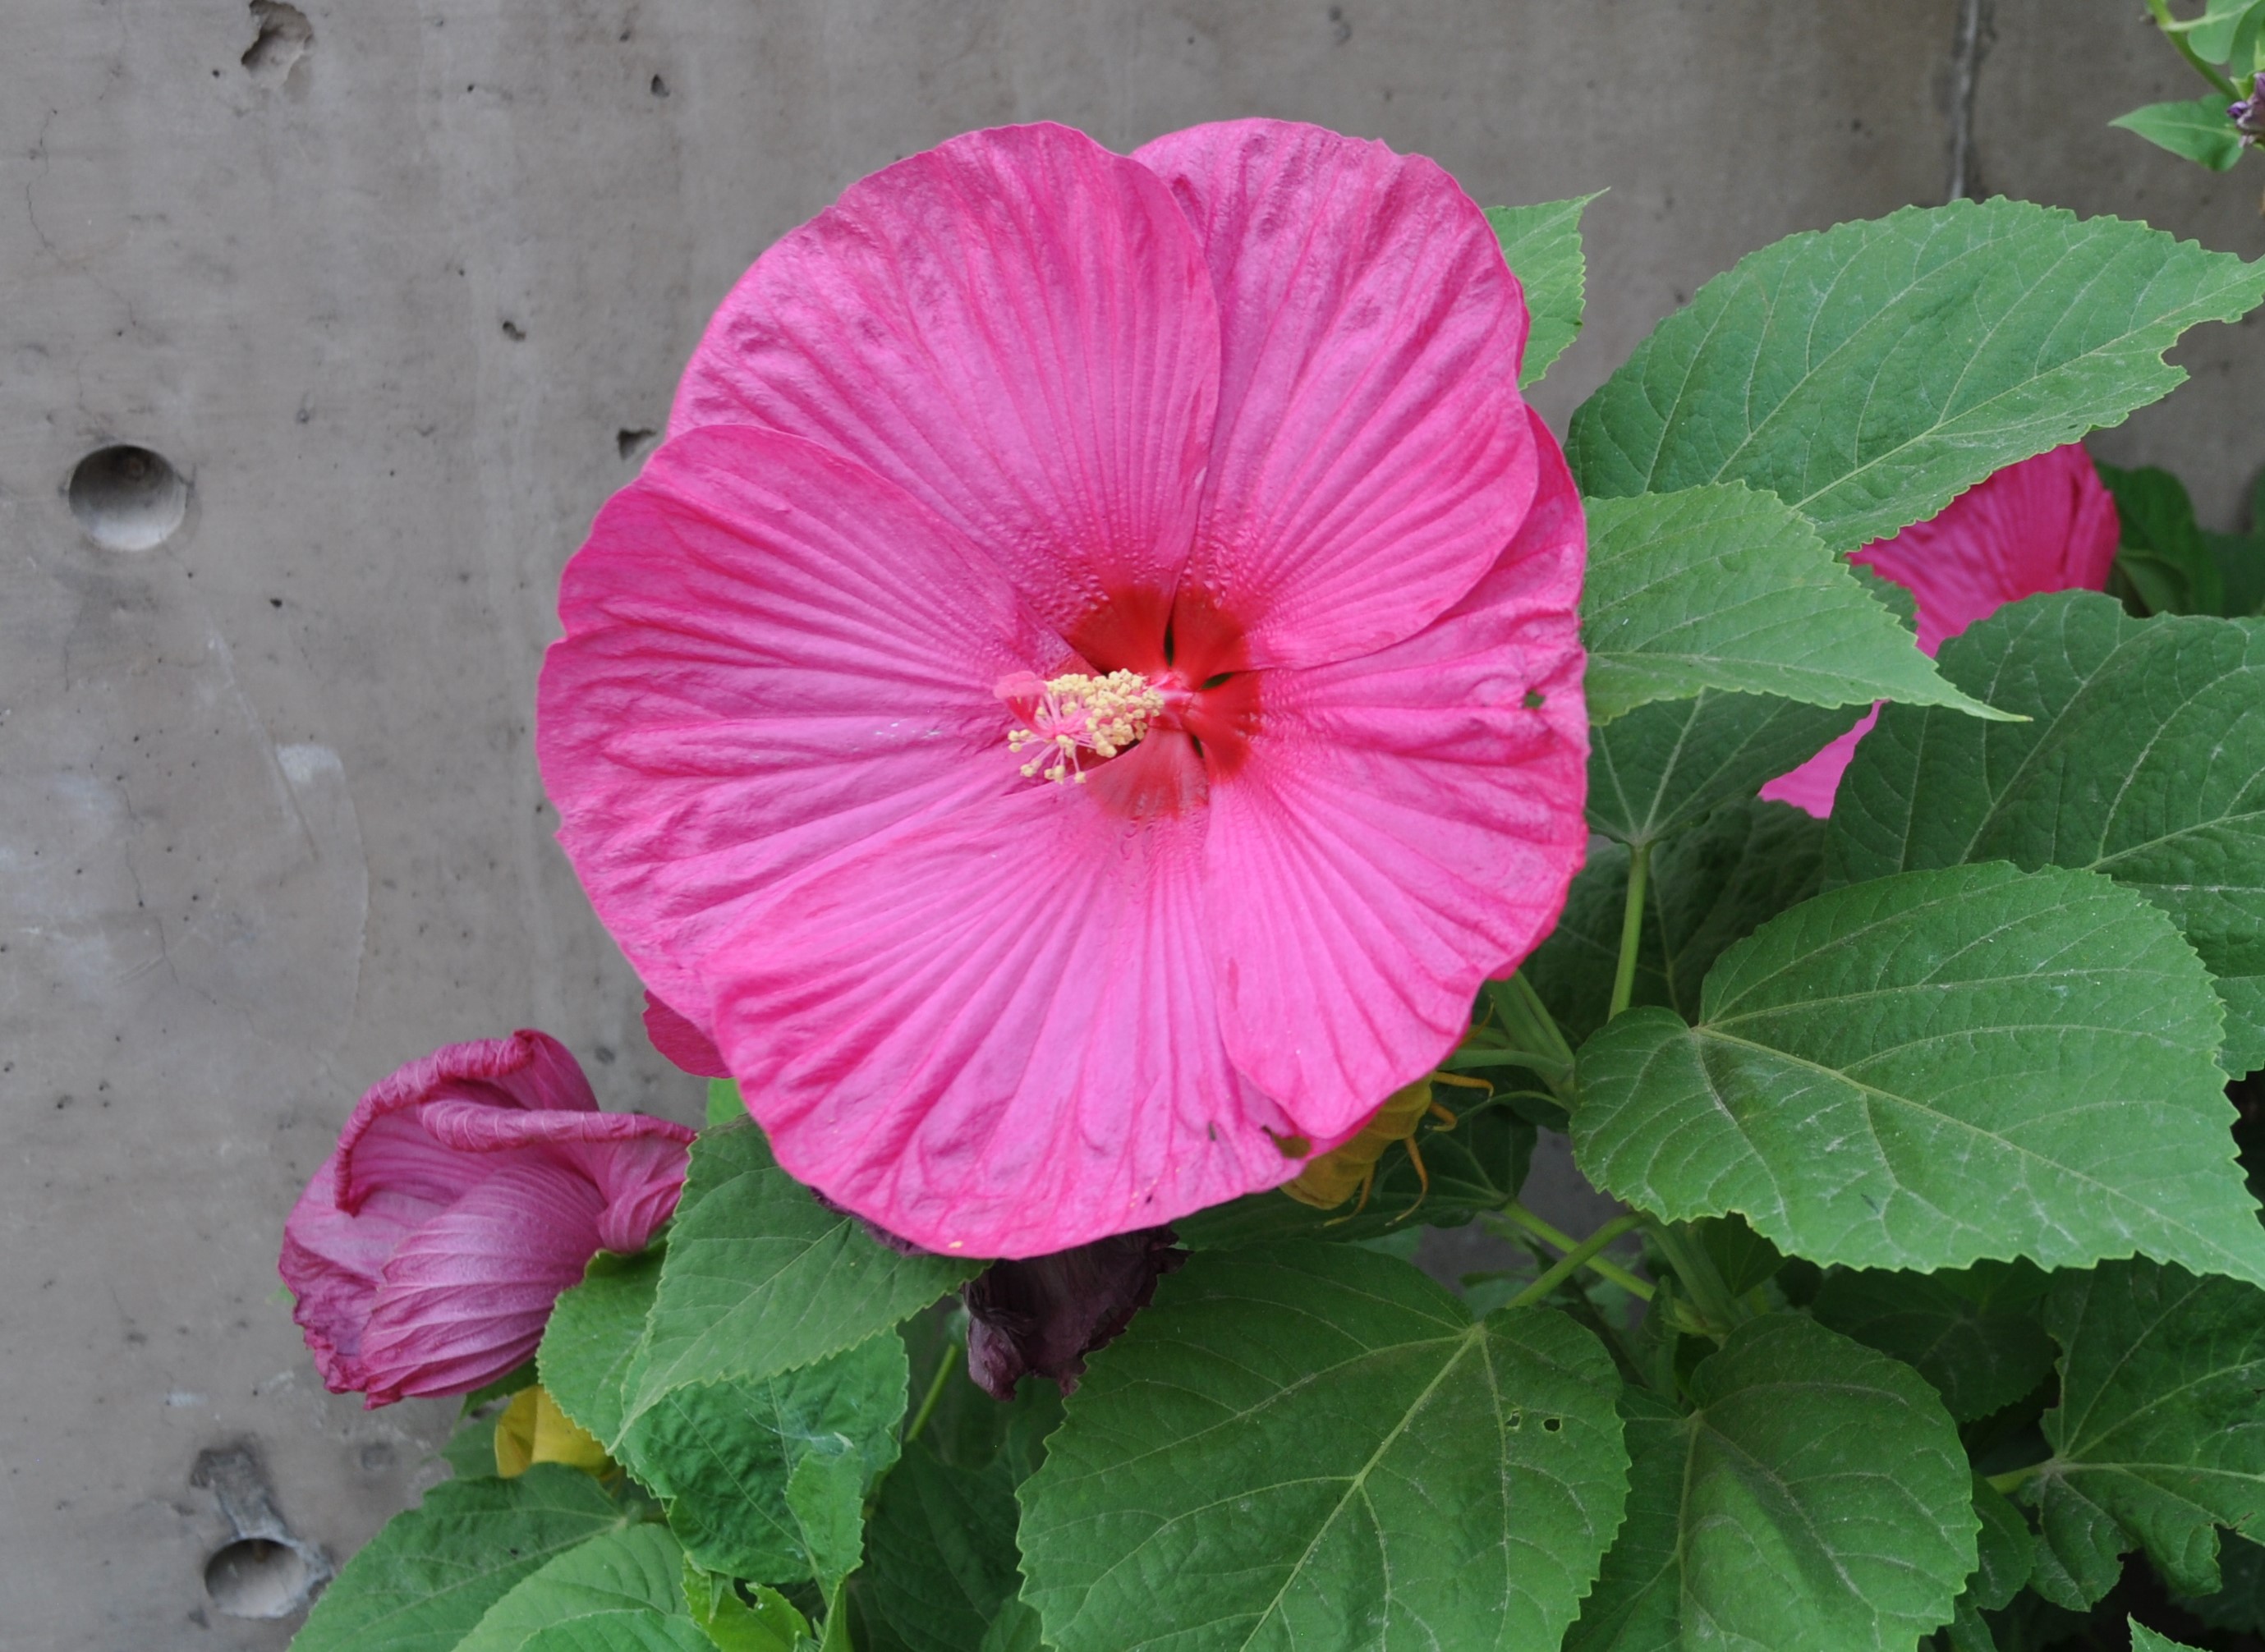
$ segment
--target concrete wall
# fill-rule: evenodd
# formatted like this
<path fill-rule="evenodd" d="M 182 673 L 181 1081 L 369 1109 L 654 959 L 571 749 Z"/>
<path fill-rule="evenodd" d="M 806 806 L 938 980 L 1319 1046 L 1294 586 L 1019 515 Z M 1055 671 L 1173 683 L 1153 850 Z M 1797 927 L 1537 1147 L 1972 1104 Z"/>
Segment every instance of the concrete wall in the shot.
<path fill-rule="evenodd" d="M 415 1403 L 368 1415 L 322 1393 L 273 1286 L 280 1221 L 362 1087 L 441 1042 L 540 1024 L 576 1048 L 608 1103 L 694 1117 L 696 1095 L 644 1044 L 634 986 L 555 850 L 528 740 L 531 690 L 558 569 L 598 503 L 631 475 L 707 311 L 755 252 L 864 171 L 966 127 L 1049 116 L 1125 147 L 1182 124 L 1254 112 L 1315 120 L 1438 156 L 1485 202 L 1612 189 L 1591 213 L 1591 326 L 1540 397 L 1562 418 L 1657 318 L 1742 252 L 1785 233 L 1943 196 L 1959 0 L 423 0 L 392 4 L 227 0 L 13 0 L 0 74 L 0 1648 L 278 1647 L 289 1628 L 216 1613 L 200 1576 L 228 1523 L 191 1471 L 204 1450 L 251 1443 L 294 1532 L 343 1557 L 415 1491 L 446 1408 Z M 2102 123 L 2128 106 L 2191 91 L 2130 0 L 1998 0 L 1973 121 L 1981 186 L 2155 222 L 2252 256 L 2263 248 L 2254 161 L 2228 180 L 2183 167 Z M 2259 376 L 2259 334 L 2215 328 L 2183 353 L 2197 382 L 2098 445 L 2118 460 L 2176 459 L 2194 472 L 2207 516 L 2230 526 L 2263 448 L 2240 381 Z M 154 549 L 106 549 L 73 518 L 64 485 L 83 455 L 114 440 L 146 444 L 188 483 L 181 526 Z"/>

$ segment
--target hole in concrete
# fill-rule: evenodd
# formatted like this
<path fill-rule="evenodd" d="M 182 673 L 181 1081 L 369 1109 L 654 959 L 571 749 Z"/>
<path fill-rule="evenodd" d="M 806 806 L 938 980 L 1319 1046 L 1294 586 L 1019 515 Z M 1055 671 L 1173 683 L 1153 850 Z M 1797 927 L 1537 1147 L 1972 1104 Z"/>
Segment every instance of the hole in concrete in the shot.
<path fill-rule="evenodd" d="M 68 504 L 81 527 L 96 543 L 115 551 L 137 552 L 156 549 L 175 532 L 185 519 L 188 486 L 164 457 L 142 447 L 121 444 L 100 448 L 83 458 L 73 469 L 68 486 Z"/>
<path fill-rule="evenodd" d="M 305 1606 L 315 1587 L 327 1572 L 289 1541 L 251 1536 L 230 1542 L 215 1554 L 207 1563 L 203 1576 L 207 1590 L 217 1610 L 237 1618 L 265 1619 L 289 1616 Z"/>
<path fill-rule="evenodd" d="M 660 74 L 655 74 L 651 80 L 649 89 L 652 96 L 658 98 L 666 98 L 671 95 L 670 89 L 665 78 Z"/>
<path fill-rule="evenodd" d="M 241 63 L 257 80 L 273 81 L 284 78 L 313 46 L 313 30 L 304 13 L 286 0 L 250 0 L 250 9 L 258 28 L 255 40 L 241 57 Z"/>
<path fill-rule="evenodd" d="M 632 458 L 653 440 L 657 433 L 649 428 L 623 428 L 617 431 L 616 440 L 617 449 L 621 458 L 626 460 Z"/>

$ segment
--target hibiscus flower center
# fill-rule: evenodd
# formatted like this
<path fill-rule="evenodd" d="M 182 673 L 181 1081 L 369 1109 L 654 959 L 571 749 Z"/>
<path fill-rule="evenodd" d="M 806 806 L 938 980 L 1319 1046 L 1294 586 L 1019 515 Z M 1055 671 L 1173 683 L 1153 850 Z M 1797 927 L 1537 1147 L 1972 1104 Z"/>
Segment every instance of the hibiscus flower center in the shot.
<path fill-rule="evenodd" d="M 1028 755 L 1021 773 L 1055 783 L 1084 784 L 1086 758 L 1105 761 L 1139 741 L 1167 705 L 1166 695 L 1139 673 L 1120 669 L 1103 674 L 1069 673 L 1043 680 L 1025 673 L 1001 681 L 999 696 L 1015 705 L 1028 724 L 1008 734 L 1009 751 Z"/>

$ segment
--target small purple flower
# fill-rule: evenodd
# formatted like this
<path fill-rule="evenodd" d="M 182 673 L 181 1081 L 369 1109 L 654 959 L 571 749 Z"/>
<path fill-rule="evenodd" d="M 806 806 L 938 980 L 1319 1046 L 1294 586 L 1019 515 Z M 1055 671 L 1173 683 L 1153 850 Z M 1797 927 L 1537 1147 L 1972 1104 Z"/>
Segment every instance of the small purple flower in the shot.
<path fill-rule="evenodd" d="M 1180 1267 L 1187 1259 L 1170 1227 L 1162 1226 L 1118 1234 L 1047 1255 L 999 1262 L 962 1289 L 969 1313 L 968 1366 L 970 1378 L 1000 1401 L 1012 1401 L 1020 1378 L 1033 1373 L 1054 1380 L 1065 1395 L 1074 1391 L 1085 1368 L 1085 1356 L 1112 1340 L 1152 1299 L 1158 1277 Z"/>
<path fill-rule="evenodd" d="M 2229 116 L 2247 143 L 2255 144 L 2265 134 L 2265 70 L 2253 76 L 2251 96 L 2231 104 L 2228 110 Z"/>

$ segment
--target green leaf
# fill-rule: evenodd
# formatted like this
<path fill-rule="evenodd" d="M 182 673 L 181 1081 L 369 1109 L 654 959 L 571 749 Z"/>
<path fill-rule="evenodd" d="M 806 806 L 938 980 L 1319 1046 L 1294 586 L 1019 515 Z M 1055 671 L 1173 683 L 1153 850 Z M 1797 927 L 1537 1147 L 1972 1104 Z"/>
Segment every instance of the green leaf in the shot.
<path fill-rule="evenodd" d="M 491 1606 L 555 1556 L 625 1524 L 622 1513 L 590 1476 L 559 1466 L 541 1463 L 516 1479 L 485 1478 L 444 1482 L 428 1490 L 419 1506 L 395 1517 L 349 1561 L 319 1598 L 293 1642 L 295 1652 L 448 1652 L 463 1640 Z"/>
<path fill-rule="evenodd" d="M 509 1397 L 535 1384 L 537 1380 L 535 1363 L 529 1359 L 501 1377 L 464 1395 L 460 1402 L 459 1417 L 465 1416 L 494 1401 Z"/>
<path fill-rule="evenodd" d="M 704 1121 L 705 1125 L 711 1127 L 738 1124 L 747 1120 L 749 1116 L 735 1080 L 725 1079 L 710 1079 L 707 1087 Z"/>
<path fill-rule="evenodd" d="M 665 1527 L 642 1524 L 597 1537 L 549 1561 L 495 1603 L 456 1649 L 462 1652 L 712 1652 L 711 1643 L 686 1613 L 681 1588 L 682 1553 Z"/>
<path fill-rule="evenodd" d="M 1899 875 L 1827 892 L 1781 916 L 1726 953 L 1706 980 L 1696 1026 L 1662 1008 L 1631 1010 L 1594 1036 L 1577 1055 L 1582 1099 L 1571 1119 L 1577 1157 L 1595 1185 L 1671 1220 L 1737 1211 L 1781 1248 L 1823 1263 L 1929 1270 L 2023 1254 L 2049 1267 L 2078 1266 L 2135 1251 L 2265 1280 L 2265 1241 L 2233 1158 L 2215 1051 L 2221 1018 L 2205 972 L 2163 913 L 2096 874 L 1991 863 Z"/>
<path fill-rule="evenodd" d="M 496 1476 L 498 1471 L 494 1446 L 497 1415 L 466 1417 L 459 1423 L 438 1455 L 448 1464 L 453 1477 L 459 1481 Z"/>
<path fill-rule="evenodd" d="M 1689 698 L 1702 689 L 1771 695 L 1822 706 L 1867 706 L 1875 699 L 1957 707 L 1977 715 L 2003 717 L 1946 684 L 1911 636 L 1824 543 L 1810 523 L 1775 496 L 1735 483 L 1588 502 L 1590 557 L 1581 605 L 1584 643 L 1590 655 L 1584 688 L 1591 721 L 1602 724 L 1654 700 Z"/>
<path fill-rule="evenodd" d="M 797 1652 L 810 1633 L 807 1620 L 784 1597 L 766 1586 L 754 1586 L 753 1605 L 742 1599 L 731 1578 L 705 1571 L 688 1557 L 683 1562 L 682 1588 L 691 1619 L 719 1652 Z"/>
<path fill-rule="evenodd" d="M 1837 798 L 1827 841 L 1827 882 L 1854 881 L 1896 870 L 1992 859 L 2099 870 L 2167 912 L 2212 973 L 2227 1012 L 2224 1066 L 2235 1075 L 2265 1066 L 2265 622 L 2195 617 L 2134 621 L 2101 595 L 2069 593 L 2032 598 L 2006 608 L 1943 646 L 1944 667 L 1966 687 L 2036 720 L 1992 726 L 1892 706 L 1859 747 Z"/>
<path fill-rule="evenodd" d="M 748 1124 L 703 1132 L 694 1146 L 685 1199 L 675 1219 L 649 1320 L 646 1343 L 628 1380 L 628 1413 L 632 1419 L 675 1386 L 768 1378 L 851 1348 L 917 1312 L 981 1270 L 980 1262 L 899 1254 L 873 1241 L 856 1218 L 825 1207 L 776 1163 L 760 1131 Z"/>
<path fill-rule="evenodd" d="M 2187 35 L 2189 43 L 2198 55 L 2211 63 L 2225 63 L 2228 59 L 2234 37 L 2244 23 L 2265 0 L 2207 0 L 2203 11 L 2194 18 L 2172 21 L 2162 25 L 2168 33 Z"/>
<path fill-rule="evenodd" d="M 1585 267 L 1579 228 L 1582 213 L 1602 191 L 1580 198 L 1517 207 L 1499 207 L 1485 209 L 1508 264 L 1521 283 L 1530 319 L 1530 331 L 1519 377 L 1521 390 L 1537 382 L 1581 331 L 1584 301 Z"/>
<path fill-rule="evenodd" d="M 2225 598 L 2220 612 L 2232 617 L 2252 617 L 2265 614 L 2265 539 L 2254 534 L 2233 535 L 2203 530 L 2203 541 L 2218 567 Z"/>
<path fill-rule="evenodd" d="M 1963 1583 L 1977 1567 L 1977 1519 L 1966 1455 L 1934 1393 L 1909 1369 L 1794 1314 L 1752 1320 L 1693 1371 L 1688 1417 L 1646 1390 L 1628 1390 L 1623 1402 L 1632 1459 L 1628 1518 L 1606 1558 L 1596 1591 L 1564 1643 L 1566 1652 L 1664 1652 L 1674 1648 L 1735 1647 L 1752 1652 L 1907 1652 L 1918 1635 L 1949 1619 Z"/>
<path fill-rule="evenodd" d="M 1761 785 L 1803 762 L 1860 720 L 1856 708 L 1819 708 L 1775 697 L 1706 693 L 1684 700 L 1650 704 L 1592 731 L 1587 815 L 1593 830 L 1625 843 L 1653 842 L 1701 819 L 1720 805 L 1752 797 Z"/>
<path fill-rule="evenodd" d="M 1658 328 L 1573 418 L 1568 450 L 1584 492 L 1599 497 L 1676 491 L 1713 481 L 1741 481 L 1774 493 L 1811 520 L 1831 549 L 1846 551 L 1933 516 L 1956 494 L 2005 465 L 2077 439 L 2166 394 L 2186 377 L 2161 355 L 2188 326 L 2238 318 L 2265 296 L 2265 270 L 2138 224 L 2000 199 L 1900 210 L 1883 219 L 1792 237 L 1746 257 Z"/>
<path fill-rule="evenodd" d="M 1452 1131 L 1424 1124 L 1416 1142 L 1430 1182 L 1427 1194 L 1404 1145 L 1390 1146 L 1378 1163 L 1376 1181 L 1366 1205 L 1356 1213 L 1350 1204 L 1330 1210 L 1315 1210 L 1276 1190 L 1246 1196 L 1176 1220 L 1172 1226 L 1181 1243 L 1193 1249 L 1227 1249 L 1269 1241 L 1300 1238 L 1349 1242 L 1421 1229 L 1425 1225 L 1458 1226 L 1483 1212 L 1499 1210 L 1516 1197 L 1528 1173 L 1536 1131 L 1504 1104 L 1464 1101 L 1480 1093 L 1442 1085 L 1434 1090 L 1438 1102 L 1458 1117 Z"/>
<path fill-rule="evenodd" d="M 2236 1532 L 2225 1532 L 2219 1557 L 2222 1588 L 2213 1594 L 2181 1598 L 2179 1604 L 2208 1627 L 2257 1633 L 2265 1630 L 2265 1548 L 2257 1541 Z"/>
<path fill-rule="evenodd" d="M 858 1563 L 863 1496 L 898 1456 L 897 1430 L 907 1404 L 907 1359 L 901 1338 L 885 1332 L 845 1352 L 768 1378 L 681 1386 L 666 1390 L 630 1424 L 616 1452 L 633 1474 L 666 1503 L 670 1524 L 692 1557 L 705 1568 L 771 1584 L 812 1577 L 827 1590 Z"/>
<path fill-rule="evenodd" d="M 1979 1523 L 1977 1568 L 1967 1583 L 1966 1596 L 1981 1610 L 1992 1611 L 2006 1607 L 2027 1583 L 2031 1574 L 2036 1541 L 2024 1517 L 2005 1496 L 1977 1474 L 1973 1480 L 1973 1503 Z"/>
<path fill-rule="evenodd" d="M 2243 149 L 2242 135 L 2228 116 L 2226 98 L 2213 93 L 2195 99 L 2163 102 L 2139 107 L 2110 120 L 2109 125 L 2131 131 L 2171 153 L 2218 172 L 2229 170 L 2240 161 Z"/>
<path fill-rule="evenodd" d="M 2101 463 L 2095 467 L 2117 503 L 2123 546 L 2122 559 L 2128 570 L 2135 553 L 2151 560 L 2159 571 L 2148 577 L 2160 579 L 2163 602 L 2150 595 L 2150 606 L 2157 612 L 2222 614 L 2226 607 L 2223 577 L 2196 518 L 2191 499 L 2183 484 L 2169 473 L 2153 466 L 2125 470 Z"/>
<path fill-rule="evenodd" d="M 2200 1652 L 2197 1648 L 2173 1641 L 2139 1623 L 2137 1619 L 2126 1617 L 2130 1637 L 2131 1652 Z"/>
<path fill-rule="evenodd" d="M 859 1602 L 884 1622 L 912 1652 L 980 1652 L 987 1635 L 1018 1589 L 1015 1480 L 1003 1459 L 972 1472 L 948 1467 L 923 1443 L 914 1442 L 885 1481 L 870 1525 L 867 1564 L 857 1578 Z"/>
<path fill-rule="evenodd" d="M 1612 1362 L 1592 1335 L 1552 1310 L 1504 1309 L 1475 1324 L 1458 1299 L 1409 1266 L 1351 1246 L 1289 1245 L 1194 1257 L 1119 1340 L 1096 1356 L 1041 1469 L 1021 1490 L 1024 1595 L 1062 1652 L 1109 1648 L 1294 1646 L 1305 1651 L 1551 1647 L 1572 1615 L 1622 1510 L 1625 1468 Z"/>
<path fill-rule="evenodd" d="M 664 1251 L 658 1245 L 630 1256 L 600 1250 L 586 1265 L 584 1281 L 559 1295 L 537 1353 L 543 1385 L 561 1410 L 580 1428 L 602 1442 L 616 1439 L 626 1423 L 623 1384 L 639 1346 L 661 1272 Z"/>
<path fill-rule="evenodd" d="M 1720 808 L 1696 827 L 1667 839 L 1652 851 L 1648 901 L 1632 1003 L 1666 1006 L 1688 1019 L 1698 1016 L 1701 981 L 1720 954 L 1768 919 L 1817 892 L 1823 869 L 1824 823 L 1789 805 L 1751 798 Z M 1556 928 L 1520 967 L 1569 1040 L 1577 1046 L 1606 1022 L 1616 964 L 1631 853 L 1624 844 L 1592 846 L 1585 867 L 1576 878 Z"/>
<path fill-rule="evenodd" d="M 2196 1277 L 2180 1269 L 2133 1261 L 2057 1279 L 2047 1303 L 2047 1324 L 2063 1349 L 2060 1404 L 2041 1421 L 2053 1458 L 2021 1490 L 2038 1508 L 2043 1541 L 2036 1587 L 2049 1600 L 2079 1610 L 2115 1584 L 2119 1554 L 2137 1546 L 2176 1592 L 2203 1597 L 2219 1590 L 2218 1525 L 2240 1526 L 2265 1517 L 2265 1292 L 2233 1280 Z"/>
<path fill-rule="evenodd" d="M 1982 1262 L 1969 1270 L 1926 1274 L 1863 1270 L 1838 1271 L 1828 1277 L 1810 1307 L 1820 1322 L 1912 1366 L 1939 1391 L 1953 1417 L 1962 1423 L 1985 1417 L 2028 1394 L 2052 1371 L 2057 1351 L 2040 1319 L 2037 1307 L 2050 1280 L 2028 1263 Z"/>

